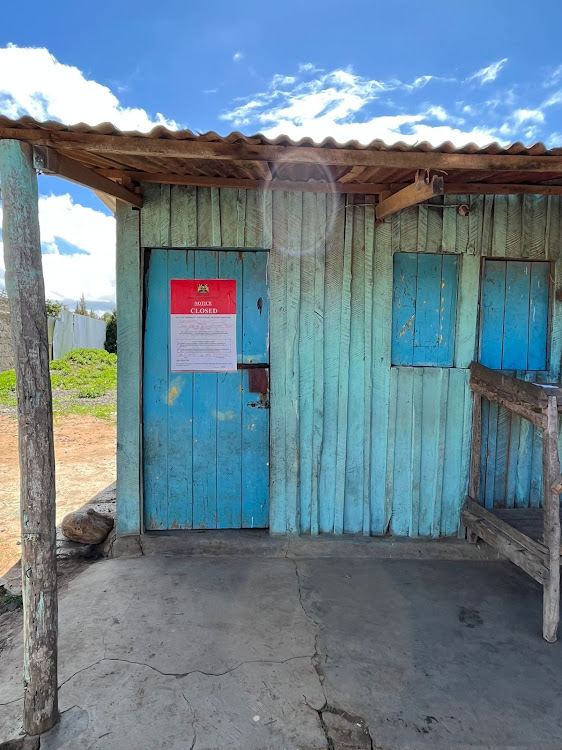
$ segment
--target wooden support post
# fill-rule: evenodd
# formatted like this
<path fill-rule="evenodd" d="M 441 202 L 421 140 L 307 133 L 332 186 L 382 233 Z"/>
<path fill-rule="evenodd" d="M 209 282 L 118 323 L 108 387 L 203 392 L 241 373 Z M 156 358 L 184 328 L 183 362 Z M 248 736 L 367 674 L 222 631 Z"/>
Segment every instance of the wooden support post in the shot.
<path fill-rule="evenodd" d="M 560 505 L 559 494 L 551 489 L 560 475 L 560 466 L 558 452 L 558 421 L 557 396 L 548 396 L 548 405 L 544 411 L 546 419 L 546 423 L 543 429 L 543 447 L 542 451 L 543 473 L 543 525 L 544 543 L 548 550 L 548 560 L 549 576 L 548 581 L 543 588 L 543 637 L 549 642 L 556 642 L 560 608 Z"/>
<path fill-rule="evenodd" d="M 57 598 L 55 520 L 55 476 L 51 390 L 49 370 L 47 324 L 38 214 L 38 193 L 36 173 L 33 167 L 31 146 L 14 140 L 0 141 L 0 175 L 2 183 L 3 217 L 3 233 L 6 287 L 9 299 L 16 368 L 19 438 L 23 597 L 24 611 L 24 691 L 23 728 L 29 735 L 37 735 L 50 729 L 58 720 L 57 679 Z"/>

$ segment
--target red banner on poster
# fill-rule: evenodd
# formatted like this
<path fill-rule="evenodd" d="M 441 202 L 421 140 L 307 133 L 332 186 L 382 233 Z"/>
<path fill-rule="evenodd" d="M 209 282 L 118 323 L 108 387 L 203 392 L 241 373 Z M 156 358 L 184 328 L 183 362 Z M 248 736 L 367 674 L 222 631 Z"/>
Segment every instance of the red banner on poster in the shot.
<path fill-rule="evenodd" d="M 171 280 L 171 315 L 180 314 L 186 315 L 191 314 L 221 314 L 232 315 L 236 313 L 236 280 L 229 280 L 219 279 L 217 280 Z"/>

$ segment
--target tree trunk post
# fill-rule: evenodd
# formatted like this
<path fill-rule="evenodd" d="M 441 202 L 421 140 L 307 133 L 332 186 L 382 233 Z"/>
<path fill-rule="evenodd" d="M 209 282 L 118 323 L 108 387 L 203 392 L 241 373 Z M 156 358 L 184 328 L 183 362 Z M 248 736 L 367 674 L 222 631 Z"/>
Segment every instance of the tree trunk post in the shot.
<path fill-rule="evenodd" d="M 3 210 L 3 234 L 6 287 L 9 299 L 16 368 L 19 441 L 22 573 L 24 616 L 24 691 L 23 728 L 29 735 L 38 735 L 50 729 L 58 720 L 57 679 L 57 590 L 56 565 L 55 475 L 51 389 L 49 371 L 47 324 L 38 214 L 38 191 L 36 174 L 33 167 L 31 146 L 14 140 L 0 140 L 0 170 Z"/>

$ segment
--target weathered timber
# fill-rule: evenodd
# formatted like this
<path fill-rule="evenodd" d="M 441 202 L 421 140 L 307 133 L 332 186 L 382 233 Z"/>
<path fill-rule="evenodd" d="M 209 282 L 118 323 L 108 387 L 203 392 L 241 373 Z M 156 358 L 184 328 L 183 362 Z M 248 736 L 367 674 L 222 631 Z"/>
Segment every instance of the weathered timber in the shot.
<path fill-rule="evenodd" d="M 517 379 L 505 374 L 490 369 L 476 362 L 472 362 L 470 366 L 471 382 L 478 382 L 482 387 L 486 387 L 492 392 L 498 392 L 509 397 L 519 403 L 525 404 L 534 408 L 544 409 L 547 406 L 548 400 L 547 390 L 539 385 Z M 560 389 L 556 388 L 556 396 Z"/>
<path fill-rule="evenodd" d="M 213 177 L 198 175 L 185 175 L 168 172 L 157 172 L 130 170 L 124 165 L 123 169 L 95 169 L 96 173 L 111 179 L 120 179 L 127 176 L 134 182 L 141 182 L 161 184 L 197 186 L 203 187 L 209 186 L 255 190 L 261 189 L 324 193 L 344 193 L 370 195 L 379 195 L 382 201 L 412 183 L 366 183 L 345 181 L 341 179 L 336 181 L 297 181 L 273 179 L 269 180 L 232 177 Z M 504 195 L 515 194 L 562 195 L 562 185 L 524 184 L 517 183 L 511 184 L 463 183 L 444 182 L 443 195 Z M 455 210 L 457 206 L 450 206 L 451 210 Z M 364 170 L 363 165 L 357 169 Z"/>
<path fill-rule="evenodd" d="M 322 147 L 265 145 L 254 143 L 230 143 L 171 138 L 153 138 L 144 136 L 108 135 L 39 129 L 0 128 L 0 139 L 14 139 L 52 147 L 58 149 L 84 150 L 104 154 L 123 154 L 218 160 L 241 159 L 291 163 L 316 163 L 332 165 L 386 167 L 396 169 L 411 169 L 500 171 L 562 172 L 562 156 L 556 155 L 543 156 L 499 154 L 474 154 L 358 149 Z"/>
<path fill-rule="evenodd" d="M 3 234 L 7 289 L 10 303 L 11 323 L 15 349 L 19 439 L 22 557 L 22 581 L 24 612 L 24 688 L 23 727 L 28 734 L 37 735 L 50 729 L 58 720 L 57 681 L 57 602 L 55 508 L 55 475 L 51 389 L 49 371 L 47 325 L 38 214 L 38 191 L 31 146 L 14 141 L 0 141 L 0 172 L 2 180 L 3 215 Z"/>
<path fill-rule="evenodd" d="M 99 544 L 104 541 L 113 527 L 114 523 L 113 518 L 99 513 L 94 508 L 86 508 L 71 512 L 64 517 L 61 524 L 61 531 L 64 537 L 70 541 L 86 544 Z"/>
<path fill-rule="evenodd" d="M 35 146 L 33 150 L 34 167 L 50 174 L 54 174 L 74 182 L 105 193 L 139 208 L 144 204 L 141 196 L 121 185 L 99 174 L 75 160 L 58 153 L 54 149 L 42 146 Z"/>
<path fill-rule="evenodd" d="M 558 475 L 560 476 L 553 482 L 551 486 L 551 490 L 555 493 L 559 494 L 562 493 L 562 475 Z"/>
<path fill-rule="evenodd" d="M 418 204 L 435 196 L 443 194 L 443 177 L 434 175 L 428 180 L 418 176 L 415 182 L 390 196 L 378 204 L 376 208 L 376 220 L 379 222 L 402 209 Z"/>
<path fill-rule="evenodd" d="M 467 510 L 463 510 L 461 516 L 463 524 L 467 527 L 469 533 L 476 537 L 480 538 L 524 571 L 544 586 L 550 574 L 543 560 L 526 546 L 518 544 L 512 537 L 505 534 L 503 529 L 496 524 L 494 519 L 490 520 L 479 517 Z"/>
<path fill-rule="evenodd" d="M 548 550 L 548 556 L 549 578 L 543 589 L 543 637 L 549 642 L 556 642 L 560 611 L 560 509 L 559 494 L 550 488 L 560 474 L 560 465 L 558 451 L 558 416 L 557 399 L 554 395 L 548 397 L 548 405 L 545 411 L 546 424 L 543 430 L 542 460 L 543 466 L 543 528 L 544 542 Z"/>
<path fill-rule="evenodd" d="M 495 525 L 503 534 L 511 539 L 516 544 L 529 550 L 546 564 L 548 551 L 547 547 L 539 541 L 533 539 L 496 515 L 496 513 L 489 510 L 479 504 L 472 498 L 468 496 L 464 509 L 480 520 L 484 520 L 491 524 Z"/>
<path fill-rule="evenodd" d="M 473 392 L 488 399 L 488 400 L 506 407 L 506 408 L 542 428 L 544 424 L 544 416 L 541 411 L 535 411 L 525 403 L 520 402 L 516 402 L 510 398 L 508 394 L 496 390 L 483 385 L 479 381 L 471 379 L 470 386 Z"/>
<path fill-rule="evenodd" d="M 115 178 L 123 176 L 127 176 L 135 182 L 206 187 L 219 187 L 254 190 L 275 190 L 320 193 L 355 193 L 369 195 L 377 195 L 390 190 L 390 185 L 386 183 L 356 184 L 345 184 L 337 182 L 313 182 L 282 180 L 274 179 L 270 180 L 228 177 L 211 177 L 199 175 L 187 175 L 164 173 L 155 173 L 138 171 L 104 170 L 97 171 L 105 176 Z"/>
<path fill-rule="evenodd" d="M 472 441 L 471 446 L 471 457 L 469 481 L 469 495 L 473 498 L 478 498 L 480 486 L 480 461 L 482 434 L 482 397 L 480 393 L 475 392 L 473 398 L 474 398 L 473 407 Z"/>

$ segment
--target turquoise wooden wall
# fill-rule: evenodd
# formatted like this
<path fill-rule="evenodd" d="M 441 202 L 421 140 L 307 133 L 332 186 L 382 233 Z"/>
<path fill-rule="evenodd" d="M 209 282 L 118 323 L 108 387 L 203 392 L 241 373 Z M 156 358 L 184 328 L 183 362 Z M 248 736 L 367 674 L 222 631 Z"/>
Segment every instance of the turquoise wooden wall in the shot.
<path fill-rule="evenodd" d="M 271 501 L 270 526 L 272 533 L 352 533 L 438 536 L 458 533 L 459 510 L 466 494 L 472 405 L 467 386 L 468 368 L 476 350 L 481 256 L 554 260 L 555 288 L 562 287 L 560 258 L 560 198 L 529 196 L 446 196 L 433 207 L 423 206 L 406 209 L 375 229 L 372 197 L 329 194 L 270 192 L 146 185 L 140 225 L 140 246 L 156 248 L 174 247 L 271 248 L 270 272 L 271 330 Z M 391 367 L 393 256 L 394 252 L 453 253 L 459 256 L 458 300 L 453 367 Z M 489 410 L 488 419 L 485 471 L 496 471 L 495 451 L 509 440 L 511 421 L 504 410 Z M 550 345 L 551 372 L 528 376 L 558 378 L 562 344 L 561 304 L 552 301 Z M 456 205 L 469 204 L 469 216 L 459 216 Z M 127 441 L 125 424 L 121 426 L 120 439 Z M 130 499 L 127 506 L 134 517 L 134 502 Z M 128 252 L 125 240 L 117 255 Z"/>

